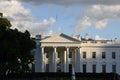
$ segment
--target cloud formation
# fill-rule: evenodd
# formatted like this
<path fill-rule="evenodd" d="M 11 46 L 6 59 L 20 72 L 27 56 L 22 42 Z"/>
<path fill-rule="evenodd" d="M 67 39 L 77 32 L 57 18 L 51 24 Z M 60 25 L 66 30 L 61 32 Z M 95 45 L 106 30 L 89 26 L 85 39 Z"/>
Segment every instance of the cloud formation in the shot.
<path fill-rule="evenodd" d="M 74 30 L 75 28 L 75 32 L 80 32 L 84 30 L 90 26 L 91 26 L 91 23 L 89 17 L 85 16 L 83 18 L 78 20 L 79 21 L 75 24 L 74 28 L 75 26 Z"/>
<path fill-rule="evenodd" d="M 20 1 L 24 2 L 37 6 L 44 4 L 53 4 L 66 6 L 77 5 L 92 5 L 97 4 L 102 5 L 100 4 L 104 5 L 102 4 L 107 5 L 116 5 L 120 4 L 120 0 L 22 0 Z"/>
<path fill-rule="evenodd" d="M 75 31 L 77 32 L 81 32 L 79 31 L 83 30 L 83 27 L 85 29 L 89 27 L 90 25 L 90 24 L 95 26 L 96 29 L 101 30 L 105 28 L 107 26 L 108 22 L 116 21 L 120 21 L 120 5 L 93 5 L 88 7 L 87 7 L 84 12 L 84 14 L 80 15 L 81 18 L 78 19 L 81 19 L 82 17 L 82 21 L 81 20 L 77 20 L 79 21 L 75 24 Z M 80 24 L 77 24 L 78 23 Z"/>
<path fill-rule="evenodd" d="M 83 5 L 87 5 L 89 6 L 85 7 L 83 14 L 81 12 L 81 14 L 79 13 L 73 16 L 72 17 L 72 18 L 77 16 L 77 20 L 75 23 L 74 28 L 74 29 L 76 32 L 80 32 L 84 30 L 90 26 L 95 26 L 96 29 L 100 30 L 104 29 L 107 25 L 109 21 L 119 21 L 120 19 L 120 0 L 87 0 L 18 0 L 10 0 L 8 1 L 0 0 L 0 5 L 3 7 L 0 7 L 0 11 L 4 14 L 5 17 L 9 18 L 13 26 L 13 28 L 17 28 L 22 31 L 27 30 L 25 29 L 29 30 L 32 35 L 33 35 L 45 32 L 49 30 L 54 24 L 57 21 L 53 18 L 45 19 L 43 21 L 39 21 L 39 22 L 34 21 L 34 17 L 31 13 L 29 9 L 24 8 L 22 2 L 25 3 L 27 3 L 35 6 L 39 6 L 45 4 L 52 4 L 66 6 L 71 6 L 76 5 L 80 6 Z M 50 34 L 53 34 L 52 30 L 51 32 L 50 30 Z M 78 18 L 78 16 L 79 16 L 81 17 Z"/>
<path fill-rule="evenodd" d="M 120 20 L 119 16 L 120 17 L 119 13 L 120 15 L 120 0 L 33 0 L 35 1 L 31 0 L 21 0 L 21 1 L 35 6 L 39 6 L 45 4 L 52 4 L 64 6 L 71 6 L 75 5 L 80 6 L 87 5 L 87 8 L 84 9 L 84 14 L 80 14 L 82 15 L 78 14 L 74 16 L 78 16 L 78 15 L 80 16 L 79 19 L 78 18 L 75 24 L 74 27 L 75 32 L 80 32 L 84 30 L 90 26 L 92 25 L 95 26 L 96 29 L 100 30 L 104 29 L 107 25 L 109 21 L 113 21 Z"/>
<path fill-rule="evenodd" d="M 0 7 L 0 12 L 2 12 L 4 16 L 4 17 L 8 18 L 11 22 L 12 24 L 12 28 L 16 28 L 20 30 L 21 31 L 29 30 L 32 35 L 33 35 L 44 32 L 48 31 L 48 29 L 57 21 L 53 18 L 45 19 L 44 20 L 40 22 L 36 22 L 34 21 L 34 17 L 29 10 L 29 9 L 24 8 L 21 2 L 20 2 L 16 0 L 7 1 L 1 0 L 0 3 L 0 5 L 3 7 Z"/>

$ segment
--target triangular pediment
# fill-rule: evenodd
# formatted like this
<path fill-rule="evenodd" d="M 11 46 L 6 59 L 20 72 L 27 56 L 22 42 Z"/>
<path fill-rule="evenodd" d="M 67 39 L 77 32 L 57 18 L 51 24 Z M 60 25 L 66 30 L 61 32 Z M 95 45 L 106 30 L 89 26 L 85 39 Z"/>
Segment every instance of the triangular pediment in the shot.
<path fill-rule="evenodd" d="M 80 41 L 76 39 L 62 33 L 57 35 L 56 35 L 46 38 L 40 41 L 43 42 L 78 42 Z"/>

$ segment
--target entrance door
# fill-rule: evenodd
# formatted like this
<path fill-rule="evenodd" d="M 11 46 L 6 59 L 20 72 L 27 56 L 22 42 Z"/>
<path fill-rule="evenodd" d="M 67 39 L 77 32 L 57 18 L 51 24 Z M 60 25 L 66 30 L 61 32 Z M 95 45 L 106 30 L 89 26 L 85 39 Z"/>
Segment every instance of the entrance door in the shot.
<path fill-rule="evenodd" d="M 72 64 L 69 64 L 69 71 L 71 74 L 72 70 Z"/>

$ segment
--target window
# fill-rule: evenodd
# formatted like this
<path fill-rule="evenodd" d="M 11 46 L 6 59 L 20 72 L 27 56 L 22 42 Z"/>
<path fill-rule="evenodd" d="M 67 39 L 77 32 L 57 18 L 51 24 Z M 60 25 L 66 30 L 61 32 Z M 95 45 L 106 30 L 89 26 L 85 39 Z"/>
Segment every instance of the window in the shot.
<path fill-rule="evenodd" d="M 102 52 L 102 59 L 105 59 L 106 57 L 106 53 L 104 52 Z"/>
<path fill-rule="evenodd" d="M 72 58 L 72 52 L 69 53 L 69 58 Z"/>
<path fill-rule="evenodd" d="M 83 73 L 86 73 L 86 64 L 83 64 Z"/>
<path fill-rule="evenodd" d="M 114 52 L 112 52 L 112 59 L 115 59 L 116 57 L 116 53 Z"/>
<path fill-rule="evenodd" d="M 106 65 L 104 63 L 102 66 L 102 72 L 105 73 L 106 73 Z"/>
<path fill-rule="evenodd" d="M 83 58 L 86 58 L 86 52 L 83 52 Z"/>
<path fill-rule="evenodd" d="M 59 51 L 58 53 L 58 58 L 60 58 L 60 54 L 61 55 Z"/>
<path fill-rule="evenodd" d="M 96 58 L 96 52 L 92 52 L 92 58 Z"/>
<path fill-rule="evenodd" d="M 96 74 L 96 65 L 94 63 L 92 66 L 93 70 L 92 68 L 94 74 L 95 72 Z"/>
<path fill-rule="evenodd" d="M 116 73 L 116 65 L 112 65 L 112 72 L 115 73 Z"/>

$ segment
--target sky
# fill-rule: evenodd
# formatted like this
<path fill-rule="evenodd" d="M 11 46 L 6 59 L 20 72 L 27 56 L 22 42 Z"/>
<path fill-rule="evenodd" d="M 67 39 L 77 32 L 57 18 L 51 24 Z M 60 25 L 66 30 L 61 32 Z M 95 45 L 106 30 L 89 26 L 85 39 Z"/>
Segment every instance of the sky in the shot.
<path fill-rule="evenodd" d="M 74 34 L 78 34 L 83 37 L 87 32 L 91 38 L 99 40 L 103 39 L 107 39 L 112 40 L 115 38 L 119 39 L 120 41 L 120 0 L 0 0 L 0 12 L 3 13 L 3 16 L 11 21 L 12 27 L 13 29 L 16 28 L 21 31 L 23 32 L 27 29 L 30 33 L 32 37 L 33 36 L 40 34 L 45 35 L 47 36 L 56 34 L 63 33 L 70 36 Z"/>

